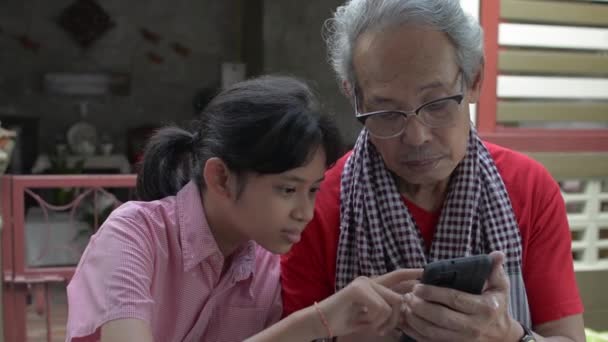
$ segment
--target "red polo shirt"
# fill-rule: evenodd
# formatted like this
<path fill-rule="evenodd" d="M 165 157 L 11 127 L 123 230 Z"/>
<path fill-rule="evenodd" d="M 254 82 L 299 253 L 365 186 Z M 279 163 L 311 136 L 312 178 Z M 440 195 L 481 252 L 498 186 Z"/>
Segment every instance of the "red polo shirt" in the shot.
<path fill-rule="evenodd" d="M 523 258 L 522 270 L 534 326 L 582 312 L 583 308 L 578 292 L 573 269 L 571 250 L 571 237 L 564 202 L 558 185 L 543 166 L 524 155 L 493 144 L 485 143 L 506 186 L 521 233 Z M 338 161 L 334 167 L 328 171 L 317 197 L 314 217 L 302 235 L 302 240 L 287 254 L 282 257 L 282 279 L 284 316 L 330 296 L 334 292 L 337 249 L 339 238 L 340 177 L 349 153 Z M 417 224 L 428 247 L 433 237 L 440 213 L 429 212 L 406 201 L 407 206 Z"/>

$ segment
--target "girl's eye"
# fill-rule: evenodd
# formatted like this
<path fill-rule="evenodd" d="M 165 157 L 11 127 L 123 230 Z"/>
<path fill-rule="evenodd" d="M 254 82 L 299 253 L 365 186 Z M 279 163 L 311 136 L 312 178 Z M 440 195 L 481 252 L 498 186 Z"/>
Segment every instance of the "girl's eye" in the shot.
<path fill-rule="evenodd" d="M 285 196 L 288 196 L 293 194 L 296 192 L 296 188 L 295 187 L 279 186 L 276 189 L 279 193 Z"/>

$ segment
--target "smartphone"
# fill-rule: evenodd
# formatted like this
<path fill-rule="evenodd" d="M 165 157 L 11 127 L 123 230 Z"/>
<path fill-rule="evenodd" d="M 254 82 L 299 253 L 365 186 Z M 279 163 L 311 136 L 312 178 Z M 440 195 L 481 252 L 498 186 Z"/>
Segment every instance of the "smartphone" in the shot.
<path fill-rule="evenodd" d="M 474 256 L 442 260 L 430 263 L 425 266 L 421 280 L 422 283 L 437 286 L 446 287 L 473 294 L 481 294 L 485 283 L 491 272 L 492 268 L 492 258 L 488 255 L 476 255 Z"/>

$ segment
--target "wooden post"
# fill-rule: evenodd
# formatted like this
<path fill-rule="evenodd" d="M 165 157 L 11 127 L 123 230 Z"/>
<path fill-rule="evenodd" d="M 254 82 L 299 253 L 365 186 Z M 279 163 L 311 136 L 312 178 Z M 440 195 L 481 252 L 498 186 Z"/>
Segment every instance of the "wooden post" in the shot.
<path fill-rule="evenodd" d="M 483 1 L 480 3 L 481 9 L 480 21 L 484 30 L 485 74 L 477 111 L 477 128 L 480 133 L 492 133 L 496 131 L 497 97 L 498 56 L 498 51 L 499 47 L 498 40 L 498 27 L 500 20 L 500 1 L 495 0 Z"/>

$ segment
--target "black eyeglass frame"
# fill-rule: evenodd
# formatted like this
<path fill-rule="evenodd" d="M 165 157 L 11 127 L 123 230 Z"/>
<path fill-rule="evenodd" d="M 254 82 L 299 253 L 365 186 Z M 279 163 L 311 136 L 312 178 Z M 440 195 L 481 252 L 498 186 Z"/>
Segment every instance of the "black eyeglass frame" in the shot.
<path fill-rule="evenodd" d="M 461 85 L 460 94 L 444 97 L 427 102 L 421 105 L 416 109 L 411 111 L 393 110 L 382 110 L 362 113 L 359 111 L 359 107 L 357 93 L 357 87 L 354 88 L 353 97 L 356 119 L 364 125 L 366 120 L 371 116 L 380 114 L 395 113 L 401 114 L 405 120 L 412 115 L 419 116 L 420 111 L 427 106 L 440 102 L 453 100 L 460 106 L 464 98 L 464 77 L 461 77 Z M 390 136 L 379 136 L 370 131 L 371 134 L 380 139 L 389 139 L 401 135 L 405 129 L 405 125 L 402 130 L 397 133 Z M 430 125 L 423 120 L 420 121 L 426 125 L 433 128 L 444 127 L 450 126 L 438 125 L 434 126 Z M 460 71 L 457 77 L 462 75 L 462 71 Z"/>

